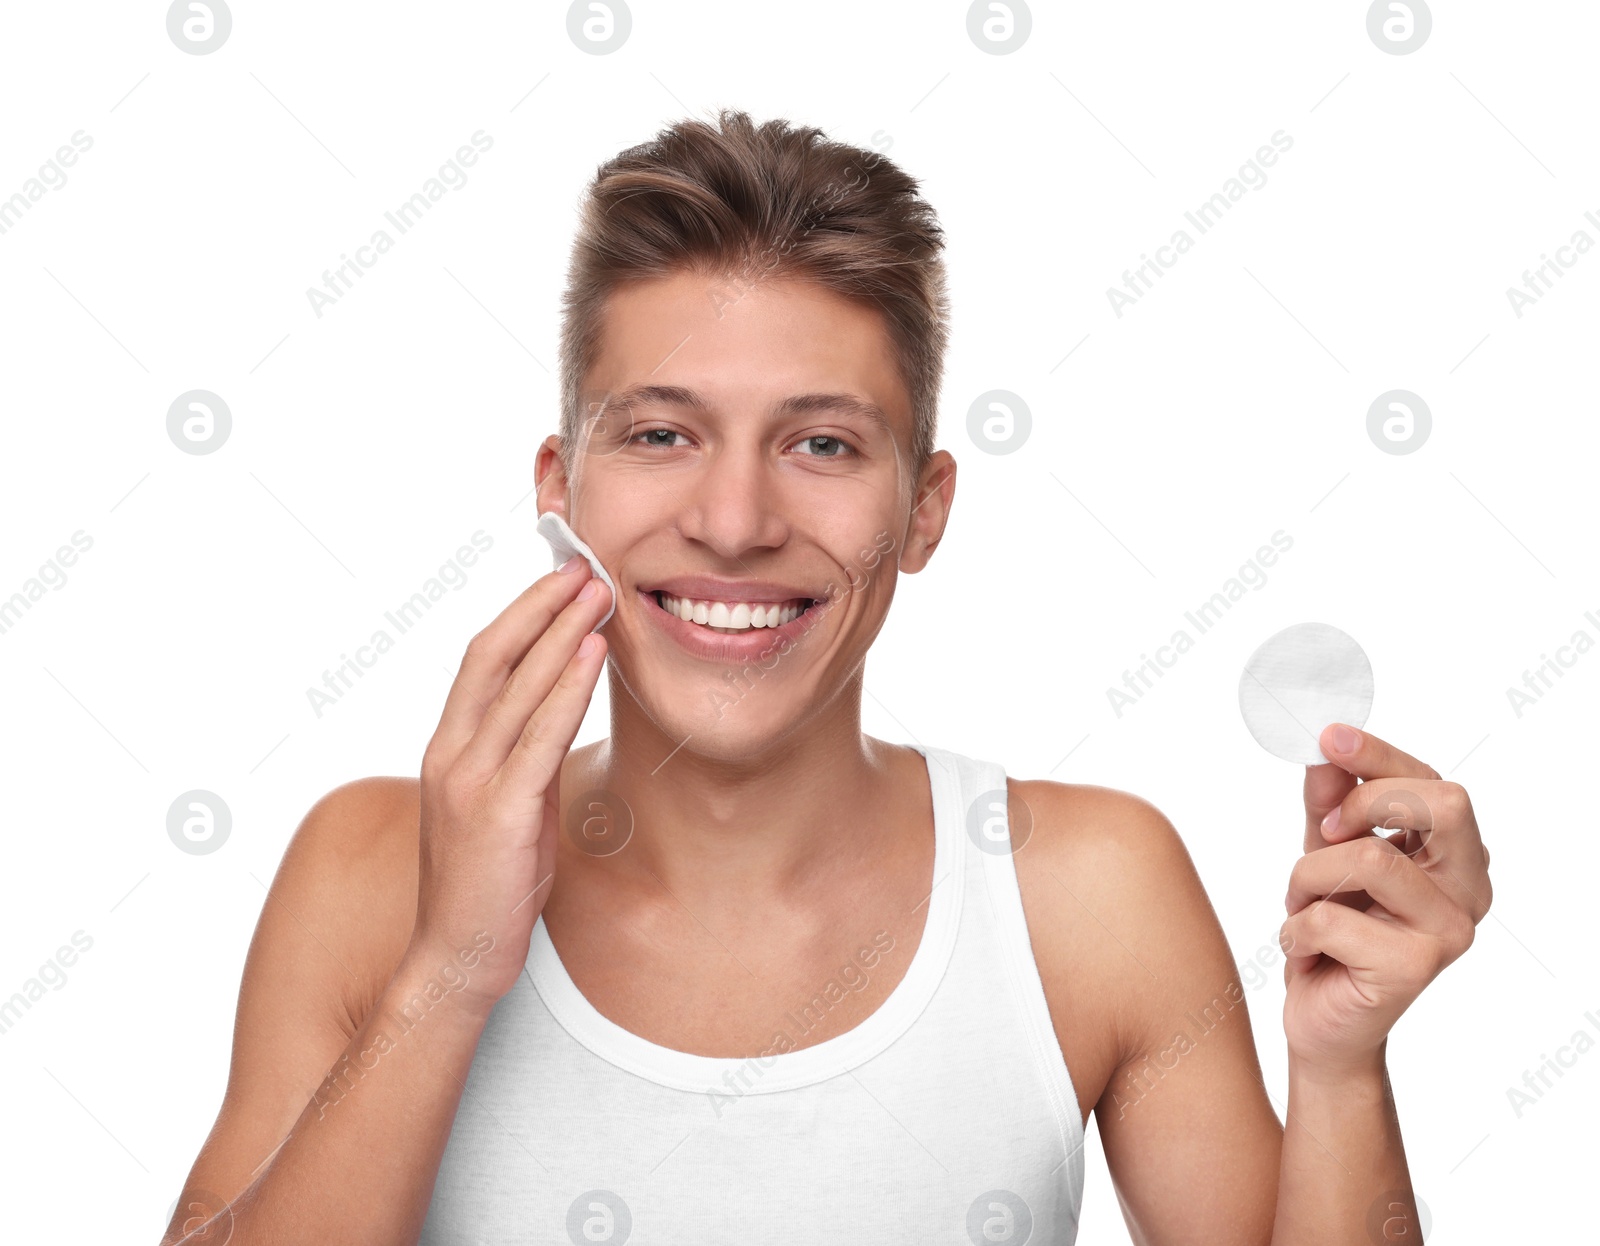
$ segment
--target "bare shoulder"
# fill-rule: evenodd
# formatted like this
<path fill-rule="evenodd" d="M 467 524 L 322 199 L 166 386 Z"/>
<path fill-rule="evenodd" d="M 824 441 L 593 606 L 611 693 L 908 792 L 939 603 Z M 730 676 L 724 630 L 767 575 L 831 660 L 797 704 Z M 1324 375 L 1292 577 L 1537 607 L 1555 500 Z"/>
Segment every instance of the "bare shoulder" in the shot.
<path fill-rule="evenodd" d="M 1170 820 L 1152 803 L 1130 792 L 1103 786 L 1008 778 L 1008 805 L 1018 882 L 1034 954 L 1050 1011 L 1085 1117 L 1107 1088 L 1116 1070 L 1135 1058 L 1152 1038 L 1150 999 L 1155 982 L 1175 969 L 1174 948 L 1208 946 L 1213 961 L 1221 929 L 1183 840 Z M 1233 968 L 1223 945 L 1222 965 Z"/>
<path fill-rule="evenodd" d="M 252 948 L 253 957 L 263 940 L 274 939 L 277 955 L 303 941 L 306 955 L 336 968 L 337 1010 L 332 1020 L 348 1037 L 354 1034 L 393 973 L 409 940 L 415 911 L 418 824 L 420 801 L 418 781 L 399 777 L 375 776 L 353 780 L 334 788 L 313 803 L 294 832 L 269 889 Z"/>
<path fill-rule="evenodd" d="M 331 941 L 347 953 L 346 996 L 348 1031 L 353 1036 L 397 967 L 411 936 L 416 904 L 421 786 L 416 778 L 373 776 L 351 781 L 330 791 L 314 804 L 293 838 L 279 871 L 295 868 L 290 859 L 299 855 L 308 887 L 330 889 L 315 909 L 330 928 Z"/>
<path fill-rule="evenodd" d="M 1193 1236 L 1196 1206 L 1242 1240 L 1267 1240 L 1284 1134 L 1262 1080 L 1248 1002 L 1221 925 L 1177 829 L 1153 804 L 1129 793 L 1100 787 L 1021 781 L 1011 784 L 1009 802 L 1018 828 L 1032 826 L 1015 857 L 1030 933 L 1052 1017 L 1082 1109 L 1094 1111 L 1107 1165 L 1127 1222 L 1137 1241 L 1181 1241 Z"/>
<path fill-rule="evenodd" d="M 1088 912 L 1119 934 L 1133 923 L 1176 929 L 1195 915 L 1183 905 L 1200 901 L 1209 915 L 1210 909 L 1188 850 L 1175 826 L 1153 803 L 1132 793 L 1104 786 L 1010 779 L 1008 804 L 1019 877 L 1025 890 L 1048 880 L 1062 898 L 1074 899 L 1077 912 Z M 1130 951 L 1124 951 L 1120 968 L 1138 968 Z M 1026 842 L 1016 842 L 1025 829 Z"/>
<path fill-rule="evenodd" d="M 1036 780 L 1009 779 L 1009 813 L 1014 827 L 1029 828 L 1029 837 L 1017 853 L 1019 868 L 1031 850 L 1031 864 L 1043 870 L 1059 873 L 1061 888 L 1088 889 L 1104 902 L 1118 906 L 1139 905 L 1165 886 L 1197 880 L 1193 862 L 1177 829 L 1157 806 L 1133 793 L 1103 786 Z"/>

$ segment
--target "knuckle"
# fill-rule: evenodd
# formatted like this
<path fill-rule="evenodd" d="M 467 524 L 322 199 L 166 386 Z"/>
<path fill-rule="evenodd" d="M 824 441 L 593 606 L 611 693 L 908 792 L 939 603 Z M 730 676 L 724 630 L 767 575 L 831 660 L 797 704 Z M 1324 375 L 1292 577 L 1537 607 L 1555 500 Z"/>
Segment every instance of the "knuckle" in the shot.
<path fill-rule="evenodd" d="M 497 669 L 505 665 L 499 637 L 492 624 L 473 635 L 466 647 L 463 657 L 463 666 L 469 664 Z"/>
<path fill-rule="evenodd" d="M 1471 810 L 1470 798 L 1465 788 L 1459 783 L 1452 781 L 1442 781 L 1438 790 L 1438 797 L 1440 812 L 1453 819 L 1460 819 L 1470 814 Z"/>
<path fill-rule="evenodd" d="M 577 666 L 569 661 L 557 678 L 555 688 L 565 693 L 576 693 L 581 687 L 584 681 L 584 677 Z"/>
<path fill-rule="evenodd" d="M 1403 979 L 1413 990 L 1419 990 L 1427 986 L 1448 964 L 1448 958 L 1436 949 L 1421 948 L 1411 951 L 1404 957 L 1400 972 Z"/>
<path fill-rule="evenodd" d="M 1380 875 L 1388 873 L 1401 867 L 1405 856 L 1399 847 L 1378 835 L 1359 841 L 1358 860 L 1363 867 Z"/>
<path fill-rule="evenodd" d="M 504 683 L 498 701 L 505 706 L 516 706 L 522 703 L 531 680 L 531 673 L 528 668 L 530 662 L 526 659 L 510 671 Z"/>
<path fill-rule="evenodd" d="M 542 715 L 536 713 L 532 716 L 519 737 L 517 744 L 518 749 L 524 752 L 536 752 L 548 741 L 550 734 L 549 724 Z"/>
<path fill-rule="evenodd" d="M 1472 924 L 1463 914 L 1459 919 L 1452 919 L 1433 941 L 1432 953 L 1428 960 L 1428 981 L 1440 973 L 1469 949 L 1474 939 Z"/>
<path fill-rule="evenodd" d="M 470 776 L 464 774 L 460 767 L 452 767 L 443 771 L 437 778 L 434 786 L 440 796 L 445 807 L 458 810 L 466 808 L 470 802 L 474 784 Z"/>
<path fill-rule="evenodd" d="M 1423 794 L 1410 787 L 1391 787 L 1372 800 L 1368 807 L 1368 813 L 1373 825 L 1386 831 L 1413 829 L 1429 818 L 1429 807 Z"/>

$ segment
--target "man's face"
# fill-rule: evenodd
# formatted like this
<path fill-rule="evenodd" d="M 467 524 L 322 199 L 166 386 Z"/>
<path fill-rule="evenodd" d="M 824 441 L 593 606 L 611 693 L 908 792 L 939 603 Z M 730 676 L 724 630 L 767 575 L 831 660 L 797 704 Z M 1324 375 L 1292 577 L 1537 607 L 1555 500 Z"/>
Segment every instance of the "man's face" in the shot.
<path fill-rule="evenodd" d="M 612 295 L 600 355 L 585 382 L 587 418 L 569 480 L 547 447 L 540 455 L 540 509 L 559 509 L 610 571 L 617 585 L 616 613 L 604 628 L 615 673 L 638 708 L 675 742 L 693 736 L 695 750 L 730 760 L 759 754 L 818 715 L 841 710 L 838 696 L 858 670 L 892 600 L 898 569 L 919 570 L 939 537 L 953 484 L 953 461 L 941 451 L 916 480 L 910 474 L 911 410 L 880 314 L 806 281 L 771 279 L 743 283 L 684 273 L 637 283 Z M 927 498 L 923 485 L 945 483 Z"/>

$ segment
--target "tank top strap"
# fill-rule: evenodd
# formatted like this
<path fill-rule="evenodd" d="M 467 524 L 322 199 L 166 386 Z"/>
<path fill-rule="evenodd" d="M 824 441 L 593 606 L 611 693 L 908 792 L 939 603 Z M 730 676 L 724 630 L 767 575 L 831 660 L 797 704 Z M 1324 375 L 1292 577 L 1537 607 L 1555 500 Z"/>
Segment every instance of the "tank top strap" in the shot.
<path fill-rule="evenodd" d="M 1007 773 L 1000 763 L 943 751 L 941 760 L 957 771 L 962 798 L 963 839 L 971 874 L 969 906 L 983 900 L 1002 962 L 995 968 L 1005 979 L 1022 1018 L 1025 1039 L 1044 1086 L 1052 1114 L 1060 1128 L 1068 1184 L 1075 1204 L 1081 1201 L 1085 1178 L 1085 1135 L 1081 1110 L 1046 998 L 1027 923 L 1015 861 L 1016 853 L 1026 850 L 1033 826 L 1012 826 Z"/>

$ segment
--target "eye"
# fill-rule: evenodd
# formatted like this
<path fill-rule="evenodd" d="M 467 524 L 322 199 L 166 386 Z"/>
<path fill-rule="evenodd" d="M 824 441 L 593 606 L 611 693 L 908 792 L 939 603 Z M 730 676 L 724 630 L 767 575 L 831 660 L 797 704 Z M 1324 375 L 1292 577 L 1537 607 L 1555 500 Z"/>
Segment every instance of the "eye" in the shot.
<path fill-rule="evenodd" d="M 796 444 L 797 448 L 804 447 L 803 455 L 809 457 L 848 457 L 854 454 L 854 449 L 840 438 L 826 435 L 818 435 L 806 438 Z"/>
<path fill-rule="evenodd" d="M 683 435 L 675 430 L 664 428 L 651 428 L 635 434 L 629 442 L 639 442 L 644 439 L 642 444 L 658 448 L 678 448 L 669 439 Z M 656 440 L 663 437 L 667 440 Z"/>

